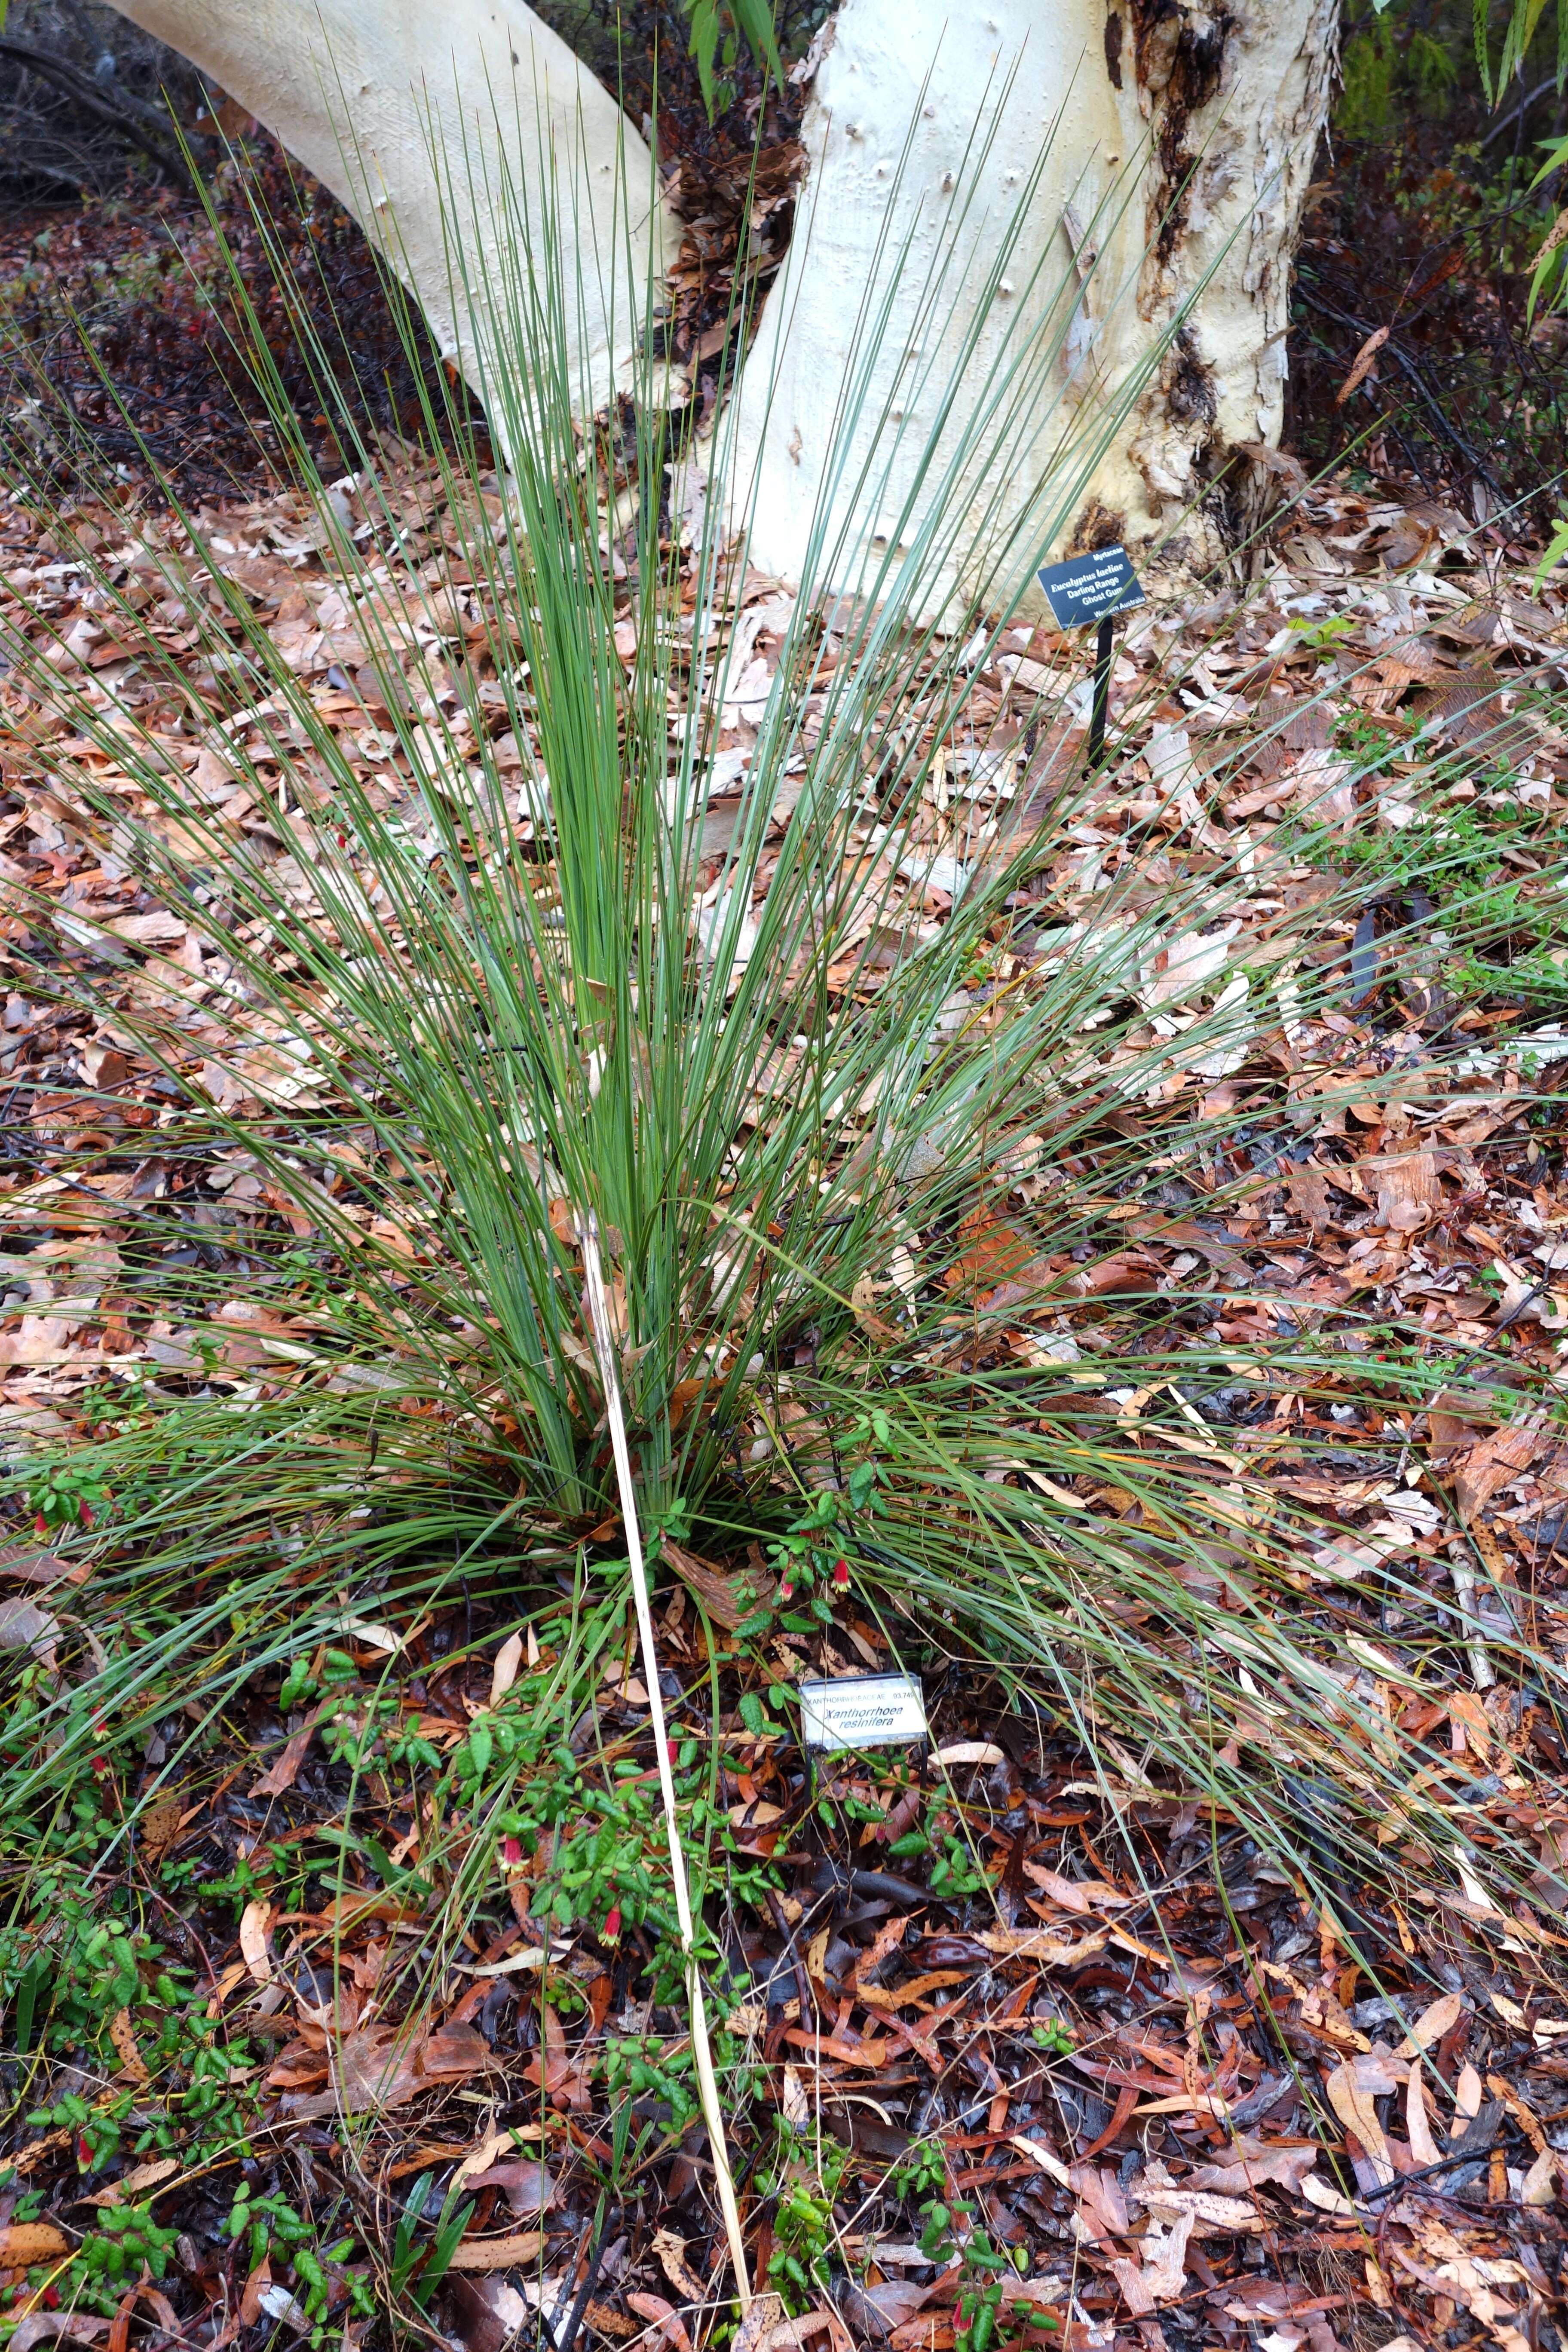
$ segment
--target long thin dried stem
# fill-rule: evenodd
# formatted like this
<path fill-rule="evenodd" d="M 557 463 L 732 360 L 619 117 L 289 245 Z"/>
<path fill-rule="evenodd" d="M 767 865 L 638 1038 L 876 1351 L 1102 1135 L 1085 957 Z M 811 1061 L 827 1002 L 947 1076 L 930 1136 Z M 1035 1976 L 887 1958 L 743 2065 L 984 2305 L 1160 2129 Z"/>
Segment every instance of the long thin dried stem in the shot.
<path fill-rule="evenodd" d="M 752 2301 L 743 2235 L 728 2152 L 727 2136 L 711 2056 L 684 1849 L 679 1824 L 656 1643 L 610 1307 L 604 1281 L 596 1221 L 590 1210 L 581 1216 L 581 1242 L 586 1300 L 595 1358 L 599 1369 L 627 1545 L 632 1589 L 649 1705 L 678 1921 L 685 1959 L 691 2040 L 702 2109 L 708 2129 L 719 2197 L 742 2315 Z"/>

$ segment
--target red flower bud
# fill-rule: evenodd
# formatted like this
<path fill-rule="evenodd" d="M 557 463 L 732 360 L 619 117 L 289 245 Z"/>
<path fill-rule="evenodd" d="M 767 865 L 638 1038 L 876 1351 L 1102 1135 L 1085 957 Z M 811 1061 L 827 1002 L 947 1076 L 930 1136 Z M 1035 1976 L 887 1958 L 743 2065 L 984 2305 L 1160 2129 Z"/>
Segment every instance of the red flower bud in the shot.
<path fill-rule="evenodd" d="M 35 1515 L 33 1523 L 35 1534 L 41 1538 L 47 1537 L 48 1531 L 47 1517 L 40 1511 Z"/>
<path fill-rule="evenodd" d="M 44 2307 L 52 2311 L 59 2308 L 60 2297 L 58 2288 L 51 2284 L 43 2290 L 39 2299 Z"/>
<path fill-rule="evenodd" d="M 836 1587 L 841 1590 L 847 1589 L 850 1580 L 850 1573 L 847 1561 L 841 1558 L 835 1563 L 832 1572 L 832 1580 Z"/>
<path fill-rule="evenodd" d="M 518 1865 L 524 1859 L 521 1841 L 514 1836 L 505 1836 L 502 1841 L 502 1858 L 505 1864 L 510 1867 Z"/>
<path fill-rule="evenodd" d="M 89 1505 L 84 1500 L 79 1505 L 79 1515 L 81 1526 L 90 1528 L 94 1522 L 94 1514 Z"/>
<path fill-rule="evenodd" d="M 794 1597 L 795 1586 L 793 1580 L 786 1579 L 780 1583 L 778 1593 L 780 1600 L 786 1602 Z"/>
<path fill-rule="evenodd" d="M 91 2150 L 85 2135 L 79 2132 L 76 2136 L 76 2150 L 79 2168 L 84 2170 L 89 2168 L 91 2162 Z"/>
<path fill-rule="evenodd" d="M 601 1934 L 604 1939 L 613 1941 L 618 1940 L 622 1926 L 622 1907 L 618 1905 L 614 1906 L 606 1916 Z"/>

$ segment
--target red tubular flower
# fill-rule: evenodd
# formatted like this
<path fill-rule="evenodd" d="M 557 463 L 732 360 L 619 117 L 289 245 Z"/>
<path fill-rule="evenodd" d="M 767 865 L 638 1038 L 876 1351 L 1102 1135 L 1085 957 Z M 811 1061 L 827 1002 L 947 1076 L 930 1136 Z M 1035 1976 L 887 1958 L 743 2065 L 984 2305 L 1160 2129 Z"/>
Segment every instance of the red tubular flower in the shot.
<path fill-rule="evenodd" d="M 33 1524 L 35 1534 L 41 1538 L 47 1537 L 48 1531 L 47 1517 L 41 1511 L 36 1514 Z"/>
<path fill-rule="evenodd" d="M 79 1515 L 81 1525 L 85 1528 L 90 1528 L 94 1522 L 94 1514 L 90 1506 L 84 1500 L 79 1505 Z"/>
<path fill-rule="evenodd" d="M 622 1907 L 616 1903 L 610 1910 L 606 1916 L 601 1933 L 605 1940 L 615 1941 L 618 1939 L 622 1926 Z"/>
<path fill-rule="evenodd" d="M 778 1595 L 781 1601 L 786 1602 L 794 1597 L 795 1586 L 793 1580 L 786 1579 L 780 1583 L 778 1590 Z"/>
<path fill-rule="evenodd" d="M 836 1561 L 832 1572 L 833 1584 L 841 1591 L 847 1588 L 850 1580 L 850 1572 L 847 1561 L 841 1558 Z"/>
<path fill-rule="evenodd" d="M 502 1858 L 505 1864 L 510 1867 L 521 1864 L 523 1859 L 523 1852 L 520 1840 L 513 1836 L 505 1836 L 502 1841 Z"/>

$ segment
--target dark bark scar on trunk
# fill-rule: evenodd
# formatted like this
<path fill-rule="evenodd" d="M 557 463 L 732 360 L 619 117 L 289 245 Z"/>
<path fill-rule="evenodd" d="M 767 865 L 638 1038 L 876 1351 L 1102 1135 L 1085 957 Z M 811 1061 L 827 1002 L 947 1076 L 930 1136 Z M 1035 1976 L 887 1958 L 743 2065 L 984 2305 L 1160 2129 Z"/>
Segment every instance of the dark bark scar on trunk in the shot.
<path fill-rule="evenodd" d="M 1160 179 L 1151 202 L 1155 219 L 1152 244 L 1160 264 L 1169 263 L 1183 233 L 1190 199 L 1190 173 L 1194 158 L 1188 137 L 1192 120 L 1215 94 L 1220 84 L 1227 44 L 1237 21 L 1225 6 L 1185 5 L 1185 0 L 1128 0 L 1133 32 L 1133 58 L 1137 86 L 1148 94 L 1157 116 L 1155 137 Z"/>
<path fill-rule="evenodd" d="M 1068 557 L 1123 544 L 1127 535 L 1127 516 L 1122 512 L 1108 509 L 1091 495 L 1079 515 L 1065 550 Z"/>
<path fill-rule="evenodd" d="M 1108 74 L 1111 86 L 1119 91 L 1122 89 L 1121 57 L 1124 32 L 1123 18 L 1113 7 L 1108 15 L 1104 31 L 1104 51 Z"/>
<path fill-rule="evenodd" d="M 1188 424 L 1212 425 L 1218 413 L 1218 399 L 1212 375 L 1199 356 L 1191 331 L 1185 324 L 1176 331 L 1165 373 L 1165 405 L 1169 415 Z"/>

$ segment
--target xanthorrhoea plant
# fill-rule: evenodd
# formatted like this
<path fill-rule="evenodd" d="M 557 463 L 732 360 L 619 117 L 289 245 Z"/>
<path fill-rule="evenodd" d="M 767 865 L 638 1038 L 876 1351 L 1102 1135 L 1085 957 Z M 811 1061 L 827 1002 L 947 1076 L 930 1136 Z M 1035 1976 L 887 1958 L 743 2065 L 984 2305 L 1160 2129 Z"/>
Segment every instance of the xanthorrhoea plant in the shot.
<path fill-rule="evenodd" d="M 131 703 L 15 640 L 11 656 L 43 709 L 114 762 L 112 782 L 56 739 L 37 758 L 87 826 L 223 951 L 226 979 L 199 1017 L 138 1014 L 104 969 L 54 982 L 110 1013 L 184 1089 L 186 1136 L 242 1145 L 339 1258 L 340 1298 L 317 1301 L 290 1388 L 152 1394 L 83 1453 L 120 1498 L 92 1583 L 98 1674 L 42 1701 L 23 1795 L 174 1675 L 216 1707 L 247 1677 L 361 1620 L 462 1591 L 562 1616 L 549 1703 L 569 1722 L 618 1622 L 583 1565 L 616 1514 L 576 1239 L 590 1211 L 605 1240 L 642 1500 L 653 1526 L 698 1525 L 710 1549 L 795 1530 L 799 1558 L 842 1545 L 895 1640 L 979 1648 L 1087 1740 L 1162 1760 L 1336 1903 L 1397 1822 L 1408 1867 L 1445 1868 L 1441 1801 L 1406 1787 L 1378 1739 L 1382 1718 L 1291 1622 L 1294 1528 L 1191 1402 L 1236 1374 L 1233 1349 L 1153 1319 L 1079 1365 L 1051 1317 L 1062 1262 L 1095 1233 L 1110 1175 L 1074 1156 L 1107 1113 L 1243 1045 L 1273 983 L 1267 952 L 1174 1038 L 1149 1022 L 1150 976 L 1258 887 L 1216 833 L 1208 868 L 1145 891 L 1131 860 L 1100 894 L 1095 920 L 1005 966 L 1022 890 L 1060 841 L 1086 786 L 1053 772 L 1046 802 L 1027 762 L 1061 712 L 1047 701 L 1011 743 L 973 728 L 973 683 L 1142 382 L 1080 394 L 1061 365 L 1079 278 L 1006 293 L 1016 323 L 958 424 L 940 411 L 905 512 L 877 513 L 903 425 L 897 409 L 865 415 L 887 313 L 858 320 L 841 401 L 841 446 L 737 799 L 714 802 L 714 738 L 731 679 L 742 557 L 724 518 L 745 502 L 724 414 L 705 443 L 680 442 L 657 359 L 638 362 L 628 417 L 588 439 L 574 429 L 563 239 L 518 205 L 512 279 L 452 287 L 472 309 L 504 482 L 439 383 L 426 395 L 441 545 L 414 565 L 397 466 L 338 398 L 328 349 L 317 349 L 323 405 L 358 463 L 346 489 L 316 473 L 255 334 L 257 386 L 295 461 L 338 597 L 366 656 L 353 691 L 386 717 L 375 776 L 275 642 L 197 517 L 179 511 L 145 541 L 194 644 L 177 660 L 146 622 L 147 559 L 82 552 L 114 636 L 179 698 L 191 652 L 209 665 L 196 727 L 260 818 L 240 832 L 191 786 Z M 952 207 L 928 300 L 993 317 L 1007 261 L 970 187 Z M 286 1055 L 299 1111 L 244 1110 L 258 1047 Z M 464 1834 L 451 1858 L 454 1926 L 485 1886 L 495 1842 Z M 467 1790 L 475 1821 L 501 1819 L 519 1766 L 496 1752 Z M 1128 1145 L 1116 1206 L 1153 1189 L 1172 1141 Z M 153 1260 L 146 1302 L 188 1319 L 205 1286 Z M 1087 1471 L 1137 1507 L 1137 1529 L 1091 1512 L 1068 1481 Z M 1025 523 L 986 487 L 1026 462 L 1040 485 Z M 990 794 L 942 829 L 954 783 L 990 775 Z M 1315 1376 L 1310 1340 L 1289 1340 L 1290 1384 Z M 1299 1850 L 1303 1805 L 1338 1822 Z M 952 911 L 925 920 L 925 883 L 939 874 Z"/>

